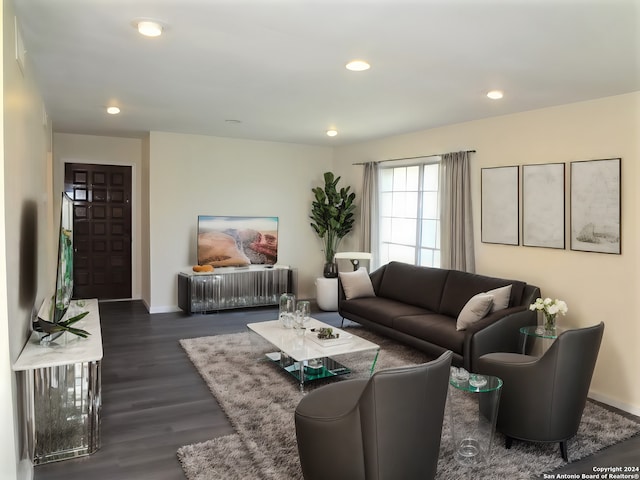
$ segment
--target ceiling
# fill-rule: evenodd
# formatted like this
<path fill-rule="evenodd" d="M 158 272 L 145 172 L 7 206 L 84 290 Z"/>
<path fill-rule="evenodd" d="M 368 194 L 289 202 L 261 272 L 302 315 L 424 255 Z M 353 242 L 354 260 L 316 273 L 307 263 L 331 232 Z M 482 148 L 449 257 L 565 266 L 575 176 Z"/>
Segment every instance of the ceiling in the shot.
<path fill-rule="evenodd" d="M 631 92 L 640 90 L 640 0 L 34 0 L 13 0 L 25 48 L 25 68 L 32 69 L 55 132 L 135 137 L 151 130 L 320 145 L 343 145 L 466 121 Z M 132 21 L 142 18 L 153 18 L 165 24 L 164 34 L 156 39 L 139 36 Z M 343 66 L 353 58 L 364 58 L 373 66 L 366 72 L 349 72 Z M 495 101 L 485 97 L 490 89 L 504 90 L 504 99 Z M 108 115 L 104 110 L 109 104 L 121 107 L 120 115 Z M 329 139 L 324 132 L 333 126 L 340 134 Z"/>

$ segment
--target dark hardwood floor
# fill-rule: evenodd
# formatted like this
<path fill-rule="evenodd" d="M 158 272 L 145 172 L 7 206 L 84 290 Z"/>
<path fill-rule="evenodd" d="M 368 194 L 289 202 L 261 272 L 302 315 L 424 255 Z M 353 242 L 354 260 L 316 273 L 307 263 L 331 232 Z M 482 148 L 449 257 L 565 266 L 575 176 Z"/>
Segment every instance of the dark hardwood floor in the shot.
<path fill-rule="evenodd" d="M 247 323 L 271 319 L 277 317 L 277 308 L 265 308 L 227 311 L 216 314 L 189 316 L 179 313 L 149 315 L 140 301 L 100 303 L 104 356 L 102 364 L 102 399 L 101 448 L 93 455 L 35 467 L 35 480 L 182 480 L 184 476 L 176 456 L 177 449 L 181 446 L 232 433 L 231 425 L 179 344 L 179 339 L 245 331 Z M 558 471 L 564 473 L 593 473 L 592 466 L 640 466 L 640 435 L 586 459 L 569 465 Z M 319 312 L 314 307 L 314 317 L 338 326 L 341 320 L 337 313 Z"/>

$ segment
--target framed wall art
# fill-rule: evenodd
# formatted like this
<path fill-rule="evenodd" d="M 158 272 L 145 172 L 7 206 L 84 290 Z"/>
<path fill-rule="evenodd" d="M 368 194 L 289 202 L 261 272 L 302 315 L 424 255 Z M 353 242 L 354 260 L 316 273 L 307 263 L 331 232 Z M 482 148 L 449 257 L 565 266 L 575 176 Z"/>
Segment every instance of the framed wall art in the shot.
<path fill-rule="evenodd" d="M 519 166 L 508 166 L 504 167 L 481 168 L 481 242 L 486 243 L 494 243 L 512 245 L 519 245 Z"/>
<path fill-rule="evenodd" d="M 523 245 L 528 246 L 565 249 L 565 163 L 554 163 L 553 164 L 523 165 L 522 172 L 522 179 L 523 223 L 522 227 Z"/>
<path fill-rule="evenodd" d="M 616 254 L 621 254 L 621 158 L 571 162 L 571 250 Z"/>

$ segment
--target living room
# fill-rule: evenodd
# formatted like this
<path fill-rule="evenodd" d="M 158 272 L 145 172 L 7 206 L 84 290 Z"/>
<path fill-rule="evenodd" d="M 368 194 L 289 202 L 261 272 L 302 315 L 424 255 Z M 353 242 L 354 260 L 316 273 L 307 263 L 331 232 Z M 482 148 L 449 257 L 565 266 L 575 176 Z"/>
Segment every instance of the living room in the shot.
<path fill-rule="evenodd" d="M 6 253 L 0 262 L 3 281 L 0 296 L 7 307 L 0 312 L 2 350 L 8 352 L 2 365 L 0 401 L 3 431 L 15 433 L 3 437 L 0 463 L 11 466 L 10 478 L 32 478 L 32 468 L 20 455 L 19 412 L 21 405 L 12 366 L 28 336 L 32 302 L 50 289 L 55 273 L 55 213 L 62 185 L 65 162 L 122 164 L 133 168 L 133 298 L 142 300 L 150 313 L 177 311 L 176 274 L 195 262 L 196 219 L 201 214 L 279 216 L 279 262 L 297 269 L 299 298 L 315 298 L 314 279 L 322 274 L 322 246 L 308 223 L 312 187 L 320 183 L 324 171 L 333 171 L 360 196 L 362 191 L 362 166 L 357 163 L 437 154 L 471 149 L 471 183 L 477 272 L 498 277 L 518 278 L 541 287 L 543 295 L 565 299 L 570 311 L 561 321 L 568 327 L 590 326 L 604 320 L 606 328 L 589 396 L 630 413 L 640 416 L 640 386 L 636 380 L 640 354 L 636 346 L 640 333 L 640 308 L 632 300 L 640 287 L 640 259 L 634 247 L 640 240 L 640 198 L 636 192 L 640 186 L 638 131 L 640 127 L 640 91 L 495 116 L 345 145 L 312 145 L 149 130 L 144 139 L 57 132 L 49 119 L 43 128 L 42 95 L 32 71 L 27 68 L 23 74 L 14 59 L 15 45 L 4 36 L 4 132 L 3 207 L 2 236 Z M 622 158 L 621 211 L 621 255 L 610 255 L 559 249 L 481 243 L 481 168 L 548 163 L 566 163 L 567 178 L 571 161 Z M 5 31 L 13 31 L 13 2 L 3 1 L 3 24 Z M 359 249 L 359 225 L 343 244 L 341 250 Z M 29 249 L 36 251 L 35 259 L 24 252 Z M 24 227 L 35 223 L 34 232 Z"/>

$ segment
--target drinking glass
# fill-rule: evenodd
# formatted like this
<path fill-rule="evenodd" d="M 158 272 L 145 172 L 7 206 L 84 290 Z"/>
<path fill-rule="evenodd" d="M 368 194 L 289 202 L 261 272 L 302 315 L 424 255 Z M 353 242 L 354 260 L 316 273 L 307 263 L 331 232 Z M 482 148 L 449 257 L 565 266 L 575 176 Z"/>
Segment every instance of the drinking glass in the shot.
<path fill-rule="evenodd" d="M 296 327 L 303 331 L 306 327 L 307 323 L 309 322 L 310 316 L 310 301 L 298 301 L 296 309 Z"/>
<path fill-rule="evenodd" d="M 279 309 L 279 319 L 285 328 L 292 328 L 294 324 L 295 315 L 296 309 L 296 304 L 295 295 L 291 293 L 285 293 L 280 296 Z"/>

